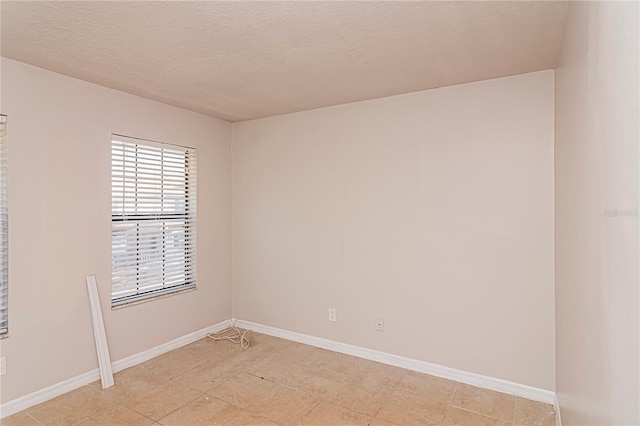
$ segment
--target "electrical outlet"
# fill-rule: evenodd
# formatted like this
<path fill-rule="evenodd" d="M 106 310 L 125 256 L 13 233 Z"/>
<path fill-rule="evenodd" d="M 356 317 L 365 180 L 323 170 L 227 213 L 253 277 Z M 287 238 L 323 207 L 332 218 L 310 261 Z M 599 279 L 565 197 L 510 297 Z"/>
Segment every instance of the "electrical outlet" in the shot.
<path fill-rule="evenodd" d="M 0 359 L 0 375 L 5 375 L 6 373 L 6 356 L 1 356 Z"/>
<path fill-rule="evenodd" d="M 384 330 L 384 319 L 380 317 L 376 318 L 376 331 L 380 331 L 383 332 Z"/>
<path fill-rule="evenodd" d="M 336 310 L 335 308 L 329 308 L 329 321 L 335 322 L 336 320 L 337 322 Z"/>

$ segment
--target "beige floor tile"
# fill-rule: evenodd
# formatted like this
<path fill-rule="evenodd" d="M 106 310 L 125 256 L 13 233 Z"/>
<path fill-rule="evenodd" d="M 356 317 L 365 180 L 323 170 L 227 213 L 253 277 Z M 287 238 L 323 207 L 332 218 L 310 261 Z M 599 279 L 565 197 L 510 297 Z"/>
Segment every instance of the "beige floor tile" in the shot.
<path fill-rule="evenodd" d="M 376 392 L 370 392 L 359 389 L 354 389 L 353 392 L 339 395 L 333 400 L 334 403 L 344 408 L 356 411 L 366 415 L 375 416 L 382 406 L 386 399 L 384 394 Z"/>
<path fill-rule="evenodd" d="M 354 358 L 355 365 L 352 368 L 353 373 L 349 373 L 356 376 L 367 377 L 372 377 L 383 382 L 386 385 L 398 384 L 407 374 L 419 374 L 405 369 L 393 366 L 387 365 L 372 361 Z"/>
<path fill-rule="evenodd" d="M 106 389 L 102 389 L 99 381 L 92 384 L 95 388 L 108 395 L 121 401 L 126 401 L 148 393 L 160 386 L 168 382 L 169 379 L 164 375 L 159 374 L 148 368 L 143 364 L 141 364 L 114 374 L 114 385 Z"/>
<path fill-rule="evenodd" d="M 444 417 L 447 410 L 447 404 L 442 402 L 421 402 L 420 404 L 400 406 L 385 402 L 376 416 L 377 419 L 399 425 L 440 425 Z"/>
<path fill-rule="evenodd" d="M 234 356 L 239 348 L 230 342 L 222 341 L 216 341 L 210 338 L 206 337 L 183 347 L 182 349 L 205 362 L 213 360 L 218 360 Z"/>
<path fill-rule="evenodd" d="M 208 361 L 207 360 L 203 360 L 199 354 L 192 351 L 188 351 L 181 348 L 166 353 L 145 362 L 142 365 L 149 370 L 156 374 L 164 376 L 170 379 L 178 376 Z"/>
<path fill-rule="evenodd" d="M 220 361 L 214 360 L 205 363 L 185 373 L 172 379 L 177 382 L 201 391 L 206 392 L 214 388 L 220 378 L 241 373 L 243 370 L 235 357 L 230 357 Z"/>
<path fill-rule="evenodd" d="M 207 392 L 208 394 L 217 398 L 241 408 L 246 409 L 262 405 L 277 391 L 277 385 L 270 381 L 245 373 L 241 373 L 233 376 L 226 376 L 217 381 L 215 387 Z"/>
<path fill-rule="evenodd" d="M 90 418 L 80 423 L 79 426 L 147 426 L 151 425 L 154 421 L 147 417 L 123 405 L 117 405 L 107 409 L 98 415 Z"/>
<path fill-rule="evenodd" d="M 540 426 L 556 426 L 556 415 L 553 406 L 539 402 L 532 401 L 521 398 L 516 398 L 515 419 L 515 424 L 519 426 L 527 426 L 531 425 Z"/>
<path fill-rule="evenodd" d="M 170 381 L 139 398 L 122 402 L 127 406 L 154 420 L 158 420 L 193 400 L 203 393 L 181 384 Z"/>
<path fill-rule="evenodd" d="M 46 425 L 75 424 L 96 415 L 114 405 L 117 404 L 117 400 L 89 386 L 85 386 L 75 390 L 34 407 L 29 410 L 29 414 L 42 424 Z"/>
<path fill-rule="evenodd" d="M 395 423 L 384 419 L 376 418 L 375 418 L 371 421 L 370 426 L 405 426 L 398 423 Z"/>
<path fill-rule="evenodd" d="M 453 407 L 450 407 L 442 424 L 448 426 L 456 425 L 463 426 L 492 426 L 511 425 L 511 423 L 464 410 Z"/>
<path fill-rule="evenodd" d="M 227 426 L 279 426 L 279 424 L 268 419 L 263 417 L 257 416 L 245 411 L 243 411 L 238 415 L 233 418 L 224 425 Z"/>
<path fill-rule="evenodd" d="M 409 371 L 404 369 L 375 362 L 343 354 L 335 354 L 338 355 L 333 361 L 330 356 L 329 361 L 323 367 L 340 373 L 347 374 L 356 378 L 374 377 L 388 386 L 399 382 Z"/>
<path fill-rule="evenodd" d="M 501 424 L 555 426 L 555 414 L 551 406 L 431 376 L 261 334 L 253 334 L 252 345 L 247 351 L 227 341 L 218 342 L 205 338 L 131 368 L 115 374 L 115 386 L 103 391 L 98 381 L 3 420 L 1 424 L 35 426 L 43 424 L 126 425 L 176 425 L 206 424 L 255 425 L 324 424 L 362 424 L 398 426 L 417 424 Z"/>
<path fill-rule="evenodd" d="M 287 386 L 310 393 L 319 399 L 323 399 L 332 401 L 349 389 L 353 389 L 353 378 L 346 375 L 329 370 L 306 365 L 297 364 L 293 364 L 291 370 L 281 383 Z"/>
<path fill-rule="evenodd" d="M 301 424 L 306 425 L 361 425 L 368 426 L 371 420 L 371 417 L 336 405 L 329 402 L 322 401 L 302 419 Z"/>
<path fill-rule="evenodd" d="M 246 336 L 249 338 L 251 345 L 255 346 L 259 346 L 273 340 L 279 340 L 283 342 L 290 342 L 287 340 L 278 338 L 265 334 L 252 331 Z"/>
<path fill-rule="evenodd" d="M 263 334 L 251 332 L 248 336 L 250 340 L 250 347 L 258 350 L 263 353 L 267 352 L 271 353 L 272 352 L 284 353 L 284 351 L 288 351 L 291 347 L 297 345 L 297 343 L 287 340 Z"/>
<path fill-rule="evenodd" d="M 288 360 L 287 357 L 275 352 L 268 354 L 252 363 L 246 363 L 239 367 L 242 371 L 276 382 L 281 383 L 299 363 Z"/>
<path fill-rule="evenodd" d="M 237 352 L 232 359 L 238 370 L 242 371 L 246 371 L 248 367 L 253 365 L 257 363 L 263 359 L 271 353 L 270 351 L 266 354 L 259 349 L 255 347 L 250 347 L 246 350 L 242 350 L 238 345 L 233 345 L 237 347 Z"/>
<path fill-rule="evenodd" d="M 352 382 L 350 386 L 340 391 L 333 401 L 337 404 L 345 408 L 354 410 L 368 415 L 375 416 L 382 406 L 384 402 L 388 400 L 396 385 L 388 382 L 386 379 L 377 377 L 376 375 L 371 375 L 358 378 L 352 378 Z"/>
<path fill-rule="evenodd" d="M 266 403 L 251 410 L 254 414 L 282 424 L 296 424 L 318 404 L 319 400 L 311 395 L 295 389 L 291 389 L 281 385 L 277 385 L 276 391 L 270 397 Z"/>
<path fill-rule="evenodd" d="M 370 426 L 405 426 L 400 424 L 396 423 L 383 419 L 378 418 L 374 418 L 370 424 Z"/>
<path fill-rule="evenodd" d="M 320 348 L 308 347 L 304 351 L 304 358 L 296 361 L 311 367 L 321 368 L 340 369 L 343 373 L 353 365 L 352 357 L 348 355 Z"/>
<path fill-rule="evenodd" d="M 25 412 L 21 412 L 4 418 L 0 422 L 1 426 L 39 426 L 42 424 Z"/>
<path fill-rule="evenodd" d="M 307 362 L 312 358 L 319 354 L 322 354 L 322 349 L 307 345 L 295 342 L 289 342 L 290 344 L 283 350 L 279 352 L 284 360 L 291 363 L 298 363 L 303 364 Z"/>
<path fill-rule="evenodd" d="M 460 383 L 457 388 L 453 399 L 451 403 L 453 406 L 510 422 L 513 422 L 515 407 L 515 397 L 510 395 Z"/>
<path fill-rule="evenodd" d="M 180 426 L 187 425 L 191 426 L 204 425 L 221 425 L 228 421 L 240 413 L 240 409 L 216 398 L 206 394 L 197 398 L 188 404 L 185 405 L 163 418 L 159 420 L 159 423 L 165 426 Z"/>
<path fill-rule="evenodd" d="M 458 382 L 415 372 L 408 372 L 395 387 L 388 399 L 389 403 L 402 407 L 408 407 L 419 406 L 423 404 L 429 405 L 436 402 L 448 405 L 452 398 Z"/>

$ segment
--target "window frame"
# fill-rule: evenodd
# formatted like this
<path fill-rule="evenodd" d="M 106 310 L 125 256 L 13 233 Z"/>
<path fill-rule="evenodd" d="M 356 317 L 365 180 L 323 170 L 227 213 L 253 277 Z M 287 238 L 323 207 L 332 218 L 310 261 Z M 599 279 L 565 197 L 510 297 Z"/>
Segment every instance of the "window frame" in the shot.
<path fill-rule="evenodd" d="M 196 241 L 197 227 L 197 157 L 195 148 L 114 134 L 111 137 L 111 235 L 112 272 L 111 305 L 115 309 L 197 289 L 196 263 L 197 251 Z M 184 157 L 184 171 L 180 167 L 181 156 Z M 135 245 L 129 242 L 135 234 Z"/>
<path fill-rule="evenodd" d="M 9 226 L 8 203 L 8 157 L 7 159 L 8 145 L 7 137 L 8 117 L 4 114 L 0 114 L 0 340 L 9 337 L 9 297 L 8 272 L 9 266 L 8 262 L 9 258 Z"/>

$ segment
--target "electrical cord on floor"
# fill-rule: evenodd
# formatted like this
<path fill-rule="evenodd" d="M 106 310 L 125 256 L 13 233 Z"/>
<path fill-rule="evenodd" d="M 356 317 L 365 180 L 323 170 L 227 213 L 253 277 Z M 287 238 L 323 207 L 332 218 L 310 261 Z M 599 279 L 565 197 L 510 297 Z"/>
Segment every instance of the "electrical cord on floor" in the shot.
<path fill-rule="evenodd" d="M 206 336 L 210 338 L 217 341 L 224 340 L 228 340 L 236 344 L 240 345 L 242 349 L 248 349 L 250 345 L 250 340 L 244 336 L 252 330 L 241 330 L 235 326 L 235 320 L 229 327 L 219 332 L 215 333 L 210 333 Z"/>

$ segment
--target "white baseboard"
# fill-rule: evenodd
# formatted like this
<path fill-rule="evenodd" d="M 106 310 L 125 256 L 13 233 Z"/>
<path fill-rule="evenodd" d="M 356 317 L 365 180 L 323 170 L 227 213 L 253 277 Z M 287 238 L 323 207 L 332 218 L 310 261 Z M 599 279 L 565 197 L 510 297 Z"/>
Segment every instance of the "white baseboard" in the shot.
<path fill-rule="evenodd" d="M 114 362 L 112 365 L 114 372 L 118 372 L 141 363 L 157 356 L 186 345 L 205 337 L 209 333 L 215 333 L 223 330 L 231 325 L 229 320 L 225 320 L 218 323 L 200 330 L 193 332 L 163 344 Z"/>
<path fill-rule="evenodd" d="M 98 368 L 95 369 L 29 394 L 17 398 L 0 405 L 0 419 L 11 415 L 70 391 L 89 384 L 100 379 L 100 373 Z M 114 373 L 136 365 L 155 357 L 193 342 L 204 337 L 209 333 L 221 331 L 229 326 L 229 321 L 225 320 L 216 324 L 180 337 L 163 344 L 114 362 L 112 364 L 112 369 Z"/>
<path fill-rule="evenodd" d="M 374 361 L 465 383 L 484 388 L 554 405 L 556 410 L 557 425 L 561 426 L 559 403 L 555 392 L 500 379 L 468 372 L 426 362 L 321 338 L 241 320 L 233 320 L 238 327 L 281 338 L 359 357 Z M 97 368 L 77 376 L 7 402 L 0 406 L 0 419 L 8 416 L 93 382 L 101 378 Z M 223 321 L 208 327 L 194 332 L 112 363 L 113 372 L 117 372 L 136 365 L 167 352 L 189 344 L 204 337 L 209 333 L 220 331 L 229 326 L 229 321 Z"/>
<path fill-rule="evenodd" d="M 38 404 L 75 389 L 93 382 L 101 378 L 98 368 L 95 369 L 72 378 L 55 384 L 37 391 L 17 398 L 2 404 L 0 407 L 0 418 L 3 418 Z"/>
<path fill-rule="evenodd" d="M 281 329 L 241 320 L 233 320 L 238 327 L 257 332 L 346 354 L 431 375 L 448 379 L 520 397 L 553 405 L 556 403 L 555 392 L 501 379 L 455 369 L 435 364 L 352 345 Z"/>

